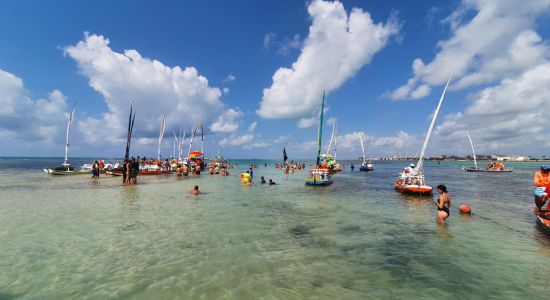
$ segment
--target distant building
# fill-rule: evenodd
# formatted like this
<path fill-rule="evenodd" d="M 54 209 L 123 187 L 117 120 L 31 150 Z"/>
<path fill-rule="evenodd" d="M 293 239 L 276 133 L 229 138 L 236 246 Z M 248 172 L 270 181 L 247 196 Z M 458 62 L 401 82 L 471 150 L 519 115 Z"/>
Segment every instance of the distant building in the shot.
<path fill-rule="evenodd" d="M 529 161 L 530 159 L 531 158 L 527 156 L 511 155 L 495 155 L 494 154 L 493 159 L 496 159 L 498 161 L 519 161 L 517 162 L 525 161 Z"/>

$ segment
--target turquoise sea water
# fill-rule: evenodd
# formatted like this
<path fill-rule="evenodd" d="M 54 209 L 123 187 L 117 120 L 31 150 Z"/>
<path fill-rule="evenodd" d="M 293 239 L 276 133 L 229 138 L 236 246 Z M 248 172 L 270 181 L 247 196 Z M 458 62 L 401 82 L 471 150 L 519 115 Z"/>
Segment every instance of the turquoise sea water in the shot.
<path fill-rule="evenodd" d="M 435 221 L 436 210 L 430 199 L 399 195 L 393 189 L 393 181 L 405 162 L 378 162 L 373 173 L 349 171 L 349 162 L 343 162 L 347 171 L 335 176 L 333 185 L 323 188 L 305 187 L 305 171 L 287 175 L 272 167 L 275 161 L 253 161 L 261 166 L 255 172 L 256 182 L 261 175 L 278 182 L 276 186 L 261 185 L 257 182 L 250 187 L 241 186 L 237 174 L 251 161 L 237 161 L 239 168 L 226 177 L 204 175 L 182 179 L 171 176 L 141 177 L 137 186 L 122 186 L 120 177 L 103 176 L 97 181 L 86 175 L 54 177 L 43 174 L 40 168 L 58 164 L 60 159 L 34 159 L 0 158 L 0 299 L 357 299 L 545 299 L 550 291 L 547 281 L 550 270 L 550 239 L 534 223 L 531 180 L 537 164 L 512 164 L 516 170 L 510 174 L 461 173 L 458 163 L 426 164 L 426 178 L 434 186 L 443 182 L 448 186 L 453 203 L 447 226 L 438 226 Z M 462 217 L 455 208 L 464 203 L 471 204 L 476 215 Z M 205 193 L 195 198 L 188 193 L 195 184 Z M 73 160 L 75 166 L 85 161 Z"/>

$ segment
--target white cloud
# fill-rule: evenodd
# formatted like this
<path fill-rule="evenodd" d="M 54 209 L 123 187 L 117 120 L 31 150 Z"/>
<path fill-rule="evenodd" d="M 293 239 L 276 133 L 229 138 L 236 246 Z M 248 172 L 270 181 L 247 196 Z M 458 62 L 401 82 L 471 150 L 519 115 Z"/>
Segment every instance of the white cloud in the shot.
<path fill-rule="evenodd" d="M 219 116 L 225 107 L 220 100 L 221 94 L 220 89 L 209 86 L 207 78 L 199 74 L 194 67 L 170 67 L 157 60 L 142 57 L 136 50 L 124 50 L 122 54 L 112 50 L 109 45 L 111 41 L 100 35 L 90 35 L 86 33 L 84 39 L 73 46 L 69 46 L 64 49 L 64 53 L 75 60 L 81 74 L 89 79 L 89 85 L 103 96 L 108 107 L 109 111 L 103 114 L 100 119 L 92 117 L 79 121 L 78 128 L 86 136 L 86 140 L 107 143 L 114 141 L 118 141 L 125 136 L 126 126 L 131 98 L 135 102 L 134 107 L 137 114 L 134 132 L 135 137 L 153 137 L 158 135 L 159 121 L 162 115 L 166 114 L 168 131 L 172 128 L 192 127 L 201 122 L 208 124 L 212 120 Z"/>
<path fill-rule="evenodd" d="M 239 119 L 244 115 L 241 111 L 233 109 L 226 109 L 209 127 L 212 132 L 221 133 L 231 133 L 237 131 L 239 127 Z"/>
<path fill-rule="evenodd" d="M 254 132 L 257 126 L 257 122 L 256 121 L 252 123 L 251 124 L 248 128 L 249 133 L 250 132 Z"/>
<path fill-rule="evenodd" d="M 509 0 L 497 1 L 475 0 L 463 0 L 458 9 L 445 20 L 451 27 L 451 36 L 446 40 L 438 41 L 439 51 L 431 62 L 426 64 L 420 58 L 414 59 L 412 67 L 414 76 L 404 85 L 394 90 L 388 95 L 393 99 L 415 99 L 425 97 L 430 93 L 431 87 L 444 84 L 449 74 L 453 73 L 455 81 L 450 89 L 458 90 L 477 85 L 491 83 L 520 73 L 544 62 L 550 55 L 549 47 L 534 30 L 534 24 L 539 16 L 549 11 L 550 5 L 549 0 L 537 0 L 523 1 Z M 467 19 L 471 12 L 475 13 L 474 17 Z"/>
<path fill-rule="evenodd" d="M 273 142 L 274 143 L 278 144 L 282 143 L 286 143 L 291 136 L 290 134 L 286 135 L 282 135 L 276 138 Z"/>
<path fill-rule="evenodd" d="M 254 140 L 254 135 L 249 133 L 247 134 L 240 135 L 234 134 L 232 134 L 228 137 L 222 139 L 219 143 L 220 146 L 241 146 L 250 143 Z"/>
<path fill-rule="evenodd" d="M 54 90 L 50 92 L 47 99 L 42 99 L 32 100 L 24 86 L 22 79 L 10 73 L 0 69 L 0 141 L 8 142 L 13 150 L 16 147 L 24 151 L 30 149 L 38 144 L 40 148 L 38 154 L 44 155 L 46 148 L 54 146 L 56 142 L 60 145 L 62 140 L 64 141 L 64 134 L 69 114 L 65 112 L 68 108 L 66 96 L 58 90 Z M 58 154 L 62 154 L 62 147 L 60 146 Z M 10 154 L 14 155 L 23 153 L 22 152 Z M 31 154 L 36 155 L 37 151 Z"/>
<path fill-rule="evenodd" d="M 236 80 L 236 77 L 234 75 L 230 73 L 230 75 L 229 73 L 223 81 L 224 82 L 231 82 Z"/>
<path fill-rule="evenodd" d="M 224 94 L 228 94 L 230 91 L 230 89 L 226 87 L 225 87 L 222 89 L 223 93 Z"/>
<path fill-rule="evenodd" d="M 470 96 L 472 103 L 464 112 L 455 113 L 446 116 L 442 125 L 437 127 L 437 132 L 442 145 L 446 144 L 450 141 L 464 145 L 465 150 L 469 151 L 467 147 L 468 143 L 465 132 L 470 131 L 480 152 L 511 152 L 548 153 L 546 149 L 550 146 L 550 134 L 546 120 L 550 112 L 550 62 L 534 67 L 515 77 L 503 80 L 496 86 L 486 88 Z"/>
<path fill-rule="evenodd" d="M 312 19 L 312 24 L 309 29 L 309 33 L 303 44 L 301 53 L 297 60 L 293 63 L 291 68 L 281 67 L 274 73 L 272 87 L 264 89 L 260 108 L 257 112 L 261 117 L 274 119 L 281 118 L 298 118 L 307 116 L 320 104 L 323 88 L 330 92 L 338 88 L 347 80 L 372 59 L 373 55 L 385 47 L 390 36 L 398 32 L 399 26 L 395 19 L 391 18 L 386 24 L 374 24 L 369 13 L 357 8 L 352 9 L 348 16 L 342 3 L 337 1 L 331 2 L 315 0 L 308 7 L 308 12 Z"/>
<path fill-rule="evenodd" d="M 279 48 L 278 52 L 283 55 L 287 55 L 294 49 L 299 49 L 302 47 L 302 43 L 301 38 L 299 34 L 295 34 L 292 38 L 286 37 L 284 41 L 281 44 Z"/>
<path fill-rule="evenodd" d="M 308 128 L 313 126 L 318 123 L 318 118 L 316 117 L 311 117 L 307 118 L 300 118 L 297 124 L 298 128 L 305 129 L 303 128 Z"/>
<path fill-rule="evenodd" d="M 334 117 L 329 118 L 326 122 L 326 124 L 332 126 L 334 123 L 335 125 L 338 119 Z"/>

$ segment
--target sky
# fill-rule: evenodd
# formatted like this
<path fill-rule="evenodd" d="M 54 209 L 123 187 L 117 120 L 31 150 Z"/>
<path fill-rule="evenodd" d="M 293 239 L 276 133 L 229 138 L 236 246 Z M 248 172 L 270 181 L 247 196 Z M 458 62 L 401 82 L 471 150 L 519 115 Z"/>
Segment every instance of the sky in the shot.
<path fill-rule="evenodd" d="M 360 137 L 364 139 L 367 156 L 415 155 L 419 153 L 435 108 L 448 78 L 452 77 L 427 154 L 469 154 L 471 150 L 466 133 L 470 132 L 477 153 L 550 156 L 550 44 L 550 0 L 498 0 L 407 1 L 387 0 L 339 1 L 89 1 L 85 2 L 8 0 L 0 2 L 0 156 L 63 156 L 67 123 L 72 107 L 77 107 L 72 127 L 69 157 L 121 157 L 124 153 L 131 100 L 136 114 L 131 154 L 156 156 L 161 119 L 166 116 L 166 131 L 161 146 L 162 157 L 173 155 L 175 134 L 186 133 L 184 148 L 189 146 L 190 133 L 201 123 L 204 131 L 204 150 L 208 156 L 222 155 L 232 158 L 281 158 L 284 147 L 291 159 L 315 159 L 318 119 L 323 91 L 326 95 L 323 149 L 327 147 L 334 123 L 336 127 L 336 148 L 339 159 L 361 157 Z M 192 148 L 200 150 L 201 142 L 198 137 Z"/>

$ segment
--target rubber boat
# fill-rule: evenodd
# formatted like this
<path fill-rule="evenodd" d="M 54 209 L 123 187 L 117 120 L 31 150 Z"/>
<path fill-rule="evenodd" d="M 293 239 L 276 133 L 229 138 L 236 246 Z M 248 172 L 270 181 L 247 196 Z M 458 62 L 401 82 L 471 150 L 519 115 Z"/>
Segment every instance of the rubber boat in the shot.
<path fill-rule="evenodd" d="M 419 195 L 432 195 L 433 188 L 426 184 L 423 171 L 423 164 L 425 153 L 435 126 L 449 83 L 451 79 L 451 75 L 449 78 L 444 89 L 433 116 L 422 148 L 420 154 L 419 160 L 415 169 L 409 172 L 406 169 L 394 183 L 394 187 L 397 192 Z"/>
<path fill-rule="evenodd" d="M 318 132 L 318 145 L 317 150 L 316 163 L 315 168 L 309 171 L 310 175 L 305 181 L 306 186 L 324 186 L 329 185 L 333 183 L 328 167 L 321 167 L 321 151 L 322 135 L 323 121 L 324 111 L 325 95 L 325 91 L 323 91 L 322 103 L 320 112 Z M 325 157 L 330 154 L 326 153 Z"/>

